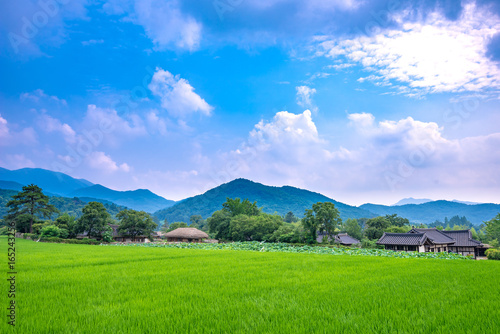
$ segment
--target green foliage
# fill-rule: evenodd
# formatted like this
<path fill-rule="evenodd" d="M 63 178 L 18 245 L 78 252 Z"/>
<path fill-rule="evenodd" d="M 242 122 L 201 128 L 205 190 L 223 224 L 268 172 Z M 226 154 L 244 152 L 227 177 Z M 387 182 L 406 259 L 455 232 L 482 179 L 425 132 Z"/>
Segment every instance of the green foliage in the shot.
<path fill-rule="evenodd" d="M 289 223 L 293 223 L 298 221 L 299 220 L 294 214 L 292 211 L 289 211 L 285 216 L 283 220 L 284 222 Z"/>
<path fill-rule="evenodd" d="M 410 226 L 410 223 L 408 219 L 406 218 L 400 217 L 396 214 L 389 215 L 389 214 L 385 216 L 385 218 L 389 223 L 390 225 L 398 227 Z"/>
<path fill-rule="evenodd" d="M 102 238 L 102 233 L 108 230 L 108 226 L 112 221 L 110 214 L 106 210 L 103 204 L 99 202 L 89 202 L 82 210 L 83 215 L 79 218 L 76 224 L 75 231 L 79 233 L 87 232 L 89 237 Z"/>
<path fill-rule="evenodd" d="M 29 232 L 33 234 L 33 224 L 37 218 L 50 218 L 51 215 L 58 212 L 58 211 L 53 205 L 49 204 L 49 197 L 43 194 L 42 189 L 36 185 L 32 184 L 24 186 L 22 191 L 12 196 L 12 199 L 6 205 L 9 209 L 6 219 L 11 220 L 15 220 L 22 215 L 30 215 L 29 228 Z"/>
<path fill-rule="evenodd" d="M 118 230 L 121 234 L 132 237 L 132 241 L 138 236 L 143 235 L 149 237 L 154 230 L 156 229 L 157 225 L 152 219 L 150 215 L 143 211 L 139 211 L 127 209 L 121 211 L 116 215 L 119 220 L 119 225 Z"/>
<path fill-rule="evenodd" d="M 318 230 L 320 233 L 324 232 L 328 235 L 333 235 L 337 226 L 339 226 L 342 222 L 339 212 L 333 203 L 327 202 L 319 202 L 312 205 L 312 209 L 305 209 L 305 217 L 301 220 L 306 233 L 306 240 L 308 243 L 312 243 L 316 242 L 317 234 Z"/>
<path fill-rule="evenodd" d="M 499 213 L 492 219 L 484 223 L 485 225 L 486 236 L 488 240 L 494 240 L 492 239 L 500 240 L 500 213 Z"/>
<path fill-rule="evenodd" d="M 188 224 L 184 222 L 176 222 L 169 224 L 165 223 L 163 226 L 162 230 L 165 232 L 169 232 L 174 230 L 178 228 L 183 228 L 188 227 Z"/>
<path fill-rule="evenodd" d="M 61 231 L 57 226 L 53 225 L 49 225 L 44 227 L 41 229 L 41 238 L 58 237 L 60 236 L 61 232 Z"/>
<path fill-rule="evenodd" d="M 207 223 L 209 227 L 209 232 L 214 235 L 216 239 L 223 240 L 231 240 L 231 237 L 229 228 L 231 219 L 231 215 L 226 211 L 220 210 L 213 213 L 212 216 L 207 219 Z"/>
<path fill-rule="evenodd" d="M 240 215 L 255 216 L 260 214 L 261 210 L 257 206 L 256 202 L 251 203 L 248 199 L 241 201 L 240 198 L 230 199 L 232 198 L 226 198 L 226 202 L 222 206 L 222 210 L 230 214 L 232 217 Z"/>
<path fill-rule="evenodd" d="M 493 249 L 487 249 L 485 253 L 488 259 L 491 260 L 500 260 L 500 251 L 499 249 L 495 249 L 491 248 Z"/>
<path fill-rule="evenodd" d="M 361 225 L 359 224 L 357 219 L 352 219 L 350 218 L 343 222 L 342 226 L 341 231 L 346 233 L 352 237 L 357 238 L 355 239 L 361 240 L 363 232 Z"/>
<path fill-rule="evenodd" d="M 280 228 L 283 224 L 281 217 L 277 215 L 261 214 L 257 216 L 250 216 L 241 214 L 231 218 L 229 229 L 231 240 L 236 241 L 261 241 L 270 240 L 274 232 Z"/>

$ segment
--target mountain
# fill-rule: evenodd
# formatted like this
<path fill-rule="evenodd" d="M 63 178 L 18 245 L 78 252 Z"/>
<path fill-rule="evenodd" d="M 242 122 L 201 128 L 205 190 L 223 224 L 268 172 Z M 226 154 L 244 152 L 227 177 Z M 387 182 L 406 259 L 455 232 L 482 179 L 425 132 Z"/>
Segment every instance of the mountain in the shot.
<path fill-rule="evenodd" d="M 401 200 L 394 204 L 393 205 L 393 206 L 397 206 L 409 204 L 421 204 L 433 201 L 430 199 L 417 199 L 410 197 L 409 198 L 405 198 Z"/>
<path fill-rule="evenodd" d="M 12 181 L 8 181 L 0 180 L 0 189 L 5 189 L 10 190 L 21 191 L 22 189 L 23 185 L 17 182 Z"/>
<path fill-rule="evenodd" d="M 69 193 L 81 188 L 92 186 L 94 184 L 84 179 L 76 179 L 68 175 L 61 173 L 38 168 L 26 168 L 15 170 L 10 170 L 0 167 L 0 180 L 15 182 L 22 185 L 35 184 L 42 188 L 45 193 L 50 193 L 60 195 L 66 195 Z"/>
<path fill-rule="evenodd" d="M 71 198 L 55 196 L 49 196 L 49 203 L 53 205 L 62 213 L 67 213 L 73 216 L 78 217 L 82 216 L 82 209 L 88 202 L 93 201 L 97 201 L 102 202 L 108 212 L 114 217 L 120 211 L 127 208 L 118 205 L 114 203 L 103 200 L 98 199 L 86 198 Z M 18 193 L 16 190 L 0 189 L 0 219 L 4 217 L 8 213 L 8 209 L 6 206 L 7 202 L 10 201 L 12 196 Z"/>
<path fill-rule="evenodd" d="M 191 215 L 200 215 L 204 218 L 210 217 L 214 211 L 220 210 L 227 197 L 232 198 L 249 199 L 251 202 L 256 201 L 258 206 L 262 208 L 263 212 L 270 213 L 276 212 L 282 216 L 291 211 L 298 217 L 303 217 L 305 209 L 310 209 L 314 203 L 321 202 L 332 202 L 339 210 L 342 219 L 353 218 L 370 218 L 376 215 L 366 210 L 339 202 L 329 198 L 321 194 L 289 186 L 278 187 L 268 186 L 244 179 L 237 179 L 228 183 L 223 184 L 204 193 L 184 200 L 168 208 L 155 212 L 154 216 L 161 220 L 167 219 L 168 222 L 172 222 L 181 221 L 189 223 L 189 219 Z"/>
<path fill-rule="evenodd" d="M 359 207 L 379 215 L 395 214 L 409 219 L 413 223 L 418 224 L 422 223 L 429 224 L 437 220 L 444 221 L 445 216 L 449 218 L 457 215 L 466 217 L 472 224 L 479 225 L 485 221 L 490 220 L 500 212 L 500 204 L 481 204 L 471 205 L 449 201 L 440 200 L 419 204 L 409 204 L 397 206 L 388 206 L 372 204 L 364 204 Z"/>
<path fill-rule="evenodd" d="M 169 200 L 157 195 L 146 189 L 140 189 L 132 191 L 116 191 L 97 184 L 74 191 L 69 194 L 72 197 L 87 198 L 87 197 L 107 200 L 120 205 L 128 207 L 135 210 L 144 211 L 152 213 L 158 210 L 174 205 L 176 201 Z"/>

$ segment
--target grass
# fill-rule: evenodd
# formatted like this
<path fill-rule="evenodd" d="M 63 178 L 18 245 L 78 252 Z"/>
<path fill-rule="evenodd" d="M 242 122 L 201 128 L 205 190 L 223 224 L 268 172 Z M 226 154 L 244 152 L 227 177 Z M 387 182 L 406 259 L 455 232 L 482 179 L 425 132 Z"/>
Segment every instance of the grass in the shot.
<path fill-rule="evenodd" d="M 39 333 L 363 333 L 498 333 L 500 326 L 500 261 L 445 261 L 437 259 L 415 259 L 341 255 L 332 256 L 270 252 L 132 247 L 110 247 L 40 243 L 17 238 L 17 324 L 14 330 L 8 326 L 3 314 L 0 332 Z M 1 306 L 6 315 L 7 284 L 4 280 Z M 1 237 L 2 251 L 6 252 L 6 239 Z"/>

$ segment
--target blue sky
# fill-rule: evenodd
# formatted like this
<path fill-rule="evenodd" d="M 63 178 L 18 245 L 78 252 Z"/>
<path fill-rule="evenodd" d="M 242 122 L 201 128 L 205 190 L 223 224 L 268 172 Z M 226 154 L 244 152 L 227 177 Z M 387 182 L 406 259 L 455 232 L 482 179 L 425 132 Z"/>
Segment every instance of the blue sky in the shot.
<path fill-rule="evenodd" d="M 500 203 L 500 47 L 500 5 L 494 1 L 413 1 L 319 0 L 242 0 L 178 1 L 134 0 L 126 1 L 46 0 L 36 1 L 24 0 L 0 4 L 0 166 L 11 169 L 37 167 L 59 171 L 119 190 L 146 188 L 174 201 L 192 196 L 239 177 L 277 186 L 290 185 L 317 191 L 338 200 L 357 205 L 368 202 L 391 204 L 407 196 Z"/>

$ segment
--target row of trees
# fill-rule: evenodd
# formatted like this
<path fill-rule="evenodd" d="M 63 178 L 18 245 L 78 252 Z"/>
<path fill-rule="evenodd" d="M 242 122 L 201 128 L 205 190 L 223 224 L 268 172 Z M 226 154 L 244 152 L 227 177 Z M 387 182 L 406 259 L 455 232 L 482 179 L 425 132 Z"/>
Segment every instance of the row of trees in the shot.
<path fill-rule="evenodd" d="M 333 203 L 327 202 L 313 204 L 311 209 L 305 210 L 304 218 L 299 219 L 290 212 L 283 217 L 276 214 L 263 213 L 256 203 L 245 200 L 227 198 L 221 210 L 215 212 L 206 221 L 199 215 L 190 216 L 190 226 L 205 231 L 217 239 L 229 241 L 258 241 L 300 243 L 315 243 L 319 234 L 324 236 L 323 241 L 327 243 L 334 234 L 344 232 L 362 241 L 363 247 L 373 247 L 384 232 L 403 233 L 411 229 L 409 220 L 394 214 L 367 219 L 366 218 L 341 220 L 339 212 Z M 66 213 L 62 214 L 50 203 L 48 196 L 44 195 L 41 188 L 35 185 L 30 185 L 25 187 L 7 203 L 8 213 L 3 220 L 6 222 L 14 221 L 18 231 L 46 237 L 74 238 L 79 234 L 86 232 L 89 237 L 108 241 L 112 240 L 112 229 L 111 224 L 116 223 L 118 232 L 132 238 L 142 235 L 150 235 L 158 226 L 147 212 L 127 209 L 119 210 L 114 220 L 101 202 L 89 202 L 82 209 L 81 215 L 78 219 Z M 483 224 L 477 233 L 473 226 L 471 230 L 473 238 L 497 247 L 500 239 L 500 213 L 495 218 Z M 430 225 L 442 229 L 468 229 L 470 224 L 465 217 L 456 216 L 449 220 L 445 217 L 446 227 L 436 222 Z M 176 222 L 169 224 L 165 222 L 162 227 L 162 231 L 168 232 L 180 227 L 187 227 L 188 223 Z M 422 223 L 419 228 L 427 228 Z M 451 227 L 450 222 L 457 223 Z"/>
<path fill-rule="evenodd" d="M 86 233 L 89 238 L 101 239 L 108 242 L 112 241 L 113 231 L 111 224 L 116 223 L 118 232 L 124 235 L 134 238 L 140 235 L 150 235 L 158 226 L 147 212 L 127 209 L 122 210 L 116 214 L 115 221 L 101 202 L 89 202 L 82 209 L 82 215 L 78 219 L 66 213 L 59 215 L 60 213 L 53 205 L 49 204 L 49 197 L 42 193 L 42 189 L 33 184 L 23 187 L 22 191 L 15 195 L 6 205 L 9 209 L 4 221 L 9 222 L 14 221 L 18 231 L 44 237 L 74 238 L 79 234 Z M 49 219 L 58 214 L 54 221 Z"/>

